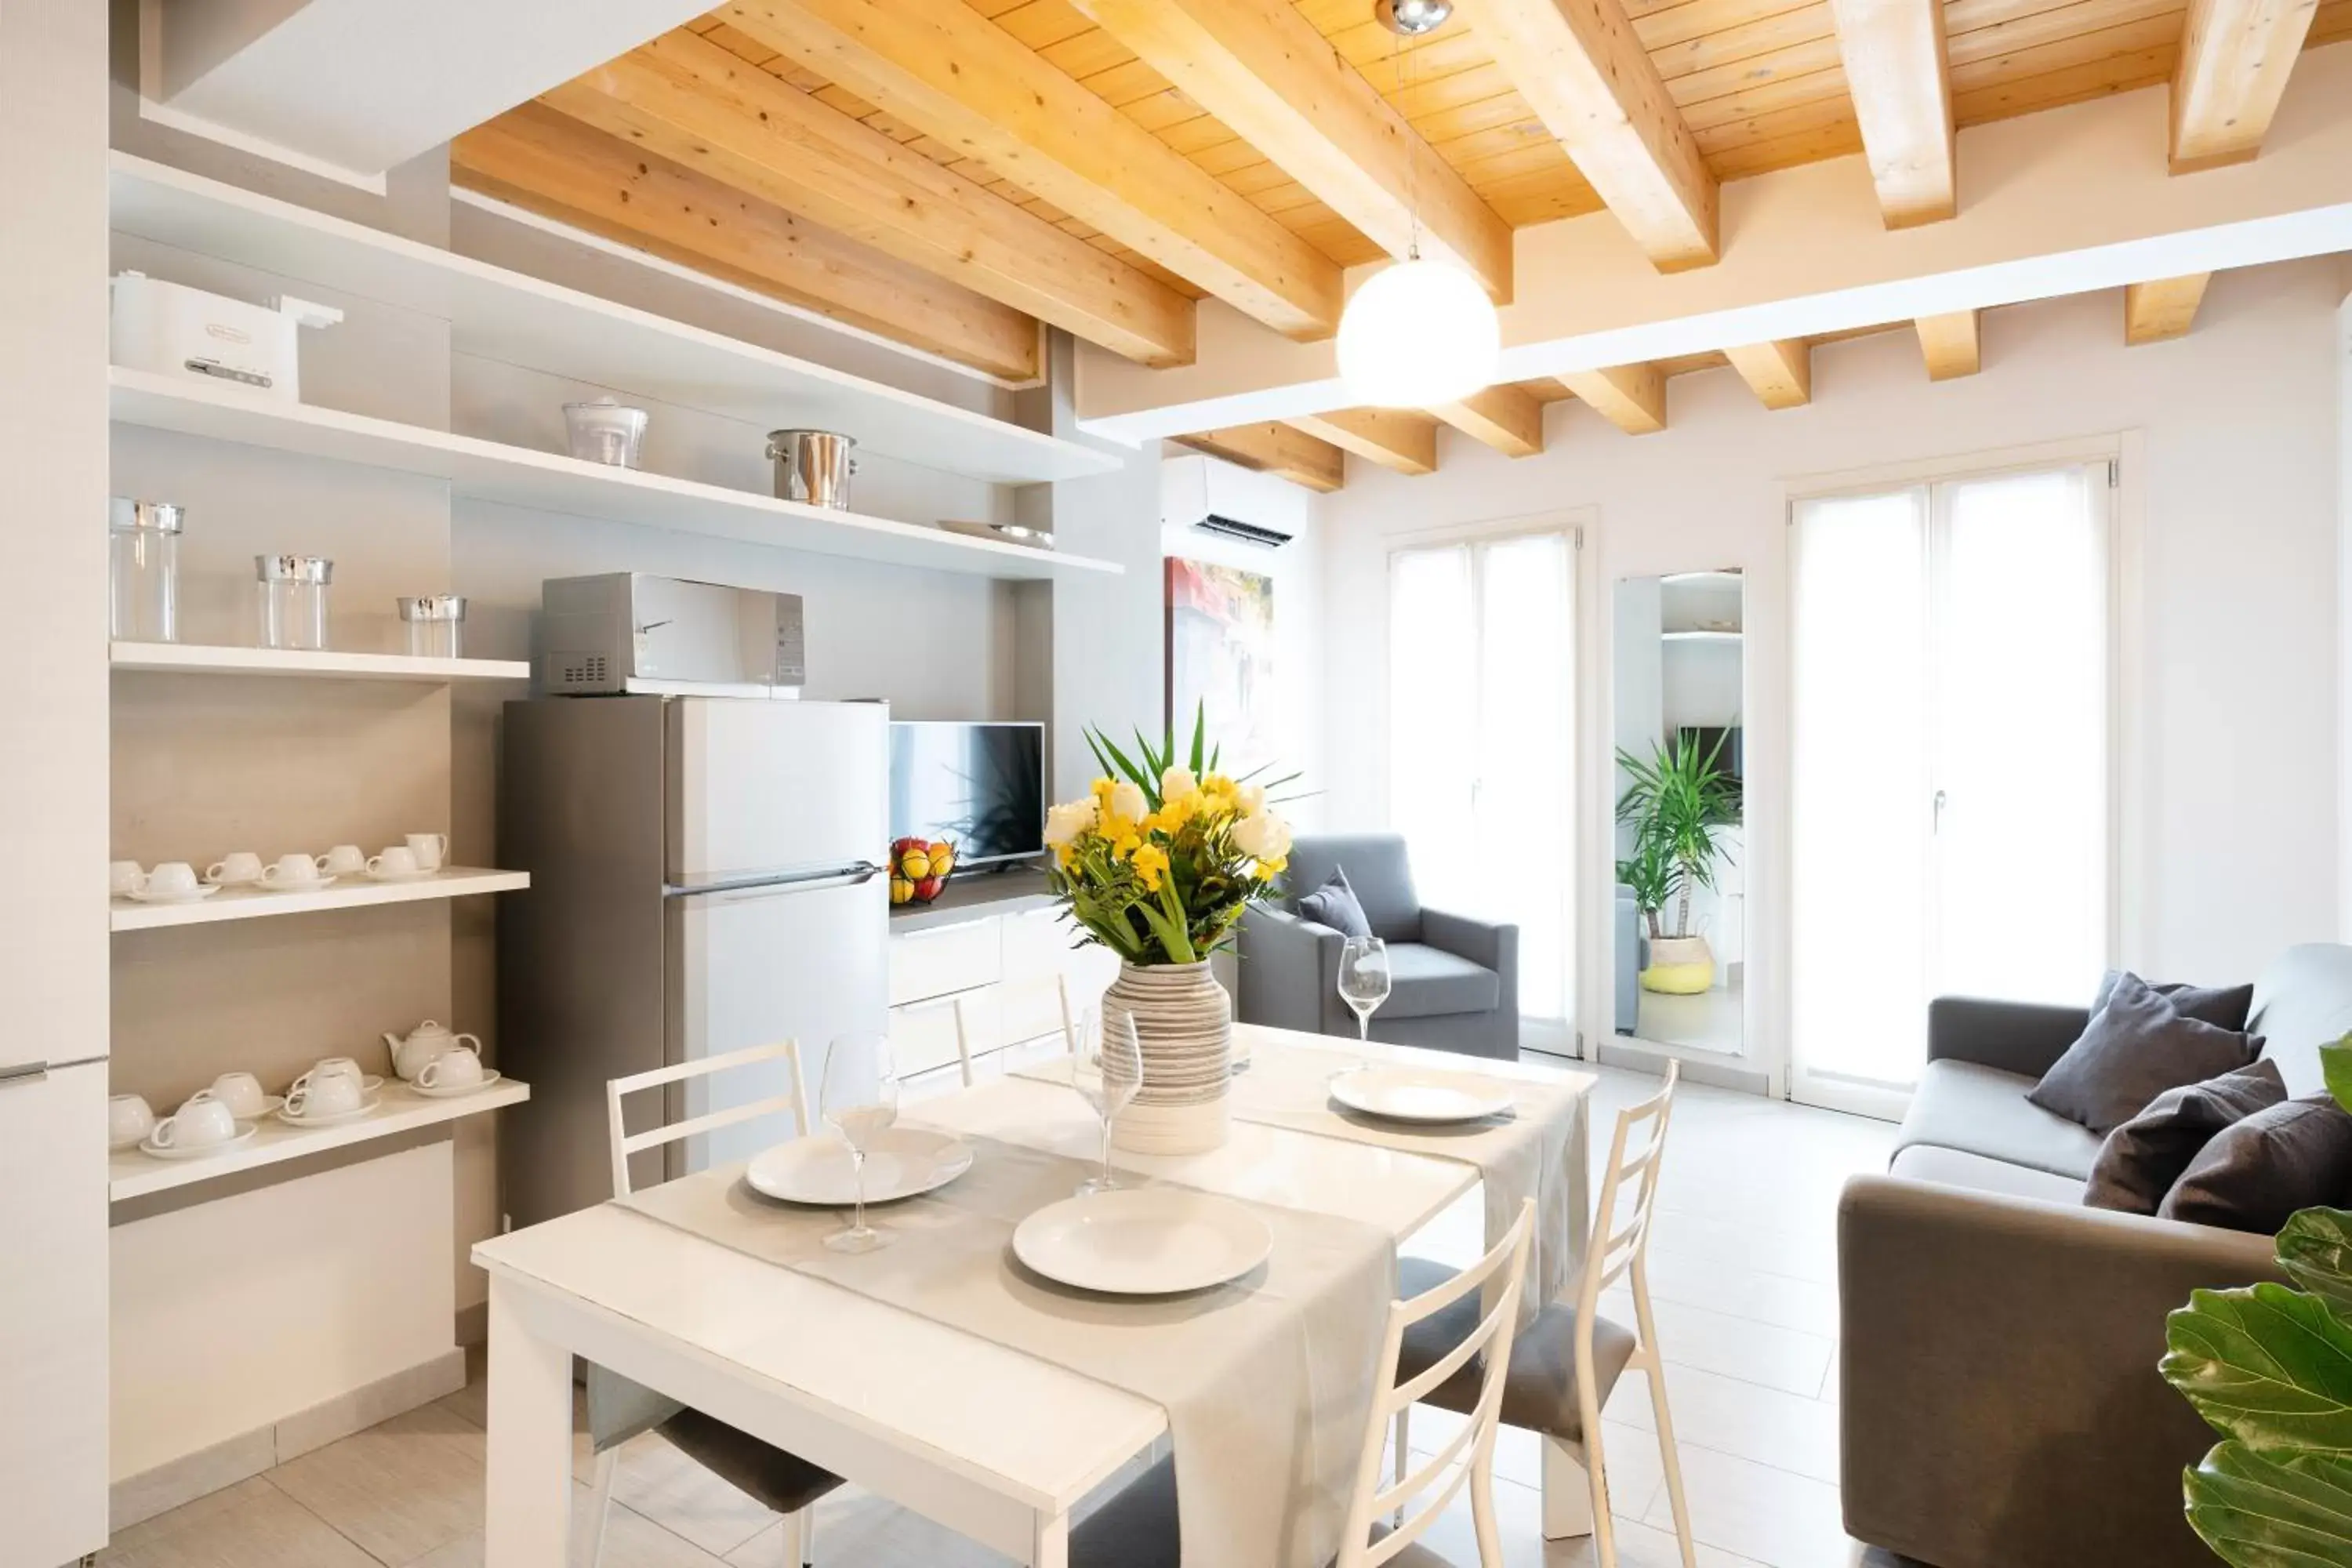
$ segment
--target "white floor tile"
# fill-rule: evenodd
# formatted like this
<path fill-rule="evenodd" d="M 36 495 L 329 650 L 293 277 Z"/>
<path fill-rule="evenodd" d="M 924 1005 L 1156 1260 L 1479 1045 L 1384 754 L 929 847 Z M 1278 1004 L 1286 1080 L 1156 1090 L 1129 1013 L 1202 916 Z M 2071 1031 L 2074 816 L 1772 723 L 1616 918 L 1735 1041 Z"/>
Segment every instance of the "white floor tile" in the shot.
<path fill-rule="evenodd" d="M 227 1490 L 239 1494 L 232 1505 L 184 1518 L 178 1527 L 142 1536 L 128 1547 L 110 1549 L 100 1556 L 108 1568 L 378 1568 L 375 1561 L 314 1513 L 278 1489 L 258 1479 Z"/>
<path fill-rule="evenodd" d="M 1857 1550 L 1843 1532 L 1837 1488 L 1784 1470 L 1685 1444 L 1680 1450 L 1687 1501 L 1696 1540 L 1777 1568 L 1833 1568 L 1854 1560 Z M 1672 1518 L 1663 1488 L 1643 1518 L 1654 1527 L 1669 1528 Z"/>
<path fill-rule="evenodd" d="M 1839 1480 L 1838 1416 L 1834 1404 L 1682 1365 L 1668 1364 L 1666 1375 L 1673 1422 L 1679 1441 L 1780 1468 L 1833 1485 Z M 1650 1431 L 1655 1427 L 1646 1380 L 1635 1376 L 1620 1382 L 1605 1411 L 1606 1422 Z"/>
<path fill-rule="evenodd" d="M 615 1503 L 609 1517 L 603 1552 L 597 1568 L 720 1568 L 720 1561 L 623 1506 Z M 483 1533 L 478 1528 L 405 1568 L 482 1568 L 485 1560 Z M 572 1528 L 576 1541 L 587 1526 L 593 1496 L 588 1488 L 574 1483 L 572 1503 Z M 759 1568 L 782 1568 L 779 1560 L 772 1558 L 759 1564 Z"/>
<path fill-rule="evenodd" d="M 479 1527 L 484 1514 L 485 1433 L 436 1405 L 429 1405 L 300 1457 L 269 1472 L 270 1481 L 383 1563 L 405 1564 Z"/>

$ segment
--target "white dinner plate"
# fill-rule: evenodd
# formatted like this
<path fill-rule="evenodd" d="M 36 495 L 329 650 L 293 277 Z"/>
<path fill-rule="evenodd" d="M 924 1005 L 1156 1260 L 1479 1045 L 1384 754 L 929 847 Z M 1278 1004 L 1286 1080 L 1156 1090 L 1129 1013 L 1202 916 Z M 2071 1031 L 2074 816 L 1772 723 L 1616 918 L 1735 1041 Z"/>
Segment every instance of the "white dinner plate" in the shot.
<path fill-rule="evenodd" d="M 1339 1073 L 1328 1085 L 1331 1098 L 1347 1109 L 1381 1119 L 1424 1124 L 1459 1123 L 1486 1118 L 1511 1110 L 1514 1099 L 1509 1089 L 1492 1080 L 1444 1071 L 1398 1068 L 1368 1067 Z"/>
<path fill-rule="evenodd" d="M 193 889 L 177 892 L 144 889 L 132 891 L 126 896 L 137 902 L 152 904 L 178 904 L 192 903 L 209 897 L 222 889 L 216 885 L 201 884 Z"/>
<path fill-rule="evenodd" d="M 1265 1224 L 1244 1205 L 1187 1188 L 1157 1185 L 1085 1194 L 1059 1202 L 1033 1213 L 1017 1226 L 1012 1241 L 1015 1255 L 1029 1269 L 1050 1279 L 1097 1293 L 1157 1297 L 1201 1289 L 1235 1279 L 1258 1267 L 1271 1252 L 1272 1237 Z"/>
<path fill-rule="evenodd" d="M 412 1091 L 420 1096 L 433 1099 L 459 1098 L 486 1089 L 499 1081 L 500 1075 L 496 1069 L 485 1069 L 480 1079 L 473 1083 L 458 1085 L 442 1085 L 427 1088 L 410 1079 L 407 1086 Z"/>
<path fill-rule="evenodd" d="M 948 1133 L 912 1126 L 894 1126 L 885 1131 L 866 1160 L 866 1198 L 868 1203 L 887 1203 L 927 1193 L 951 1182 L 970 1169 L 975 1156 L 971 1146 Z M 782 1201 L 818 1206 L 849 1206 L 856 1199 L 855 1175 L 848 1147 L 835 1137 L 803 1137 L 766 1151 L 751 1161 L 745 1180 L 757 1193 Z"/>
<path fill-rule="evenodd" d="M 228 1141 L 198 1146 L 157 1146 L 152 1140 L 152 1136 L 136 1145 L 142 1153 L 157 1158 L 168 1160 L 184 1160 L 205 1157 L 236 1148 L 251 1141 L 257 1130 L 256 1122 L 239 1121 L 237 1135 Z"/>

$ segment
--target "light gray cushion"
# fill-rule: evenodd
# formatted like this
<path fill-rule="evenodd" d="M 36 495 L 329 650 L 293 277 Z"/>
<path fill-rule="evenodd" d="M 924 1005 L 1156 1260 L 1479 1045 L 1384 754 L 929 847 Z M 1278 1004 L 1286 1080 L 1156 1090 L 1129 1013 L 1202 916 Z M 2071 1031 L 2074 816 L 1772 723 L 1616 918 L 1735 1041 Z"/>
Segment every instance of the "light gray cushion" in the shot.
<path fill-rule="evenodd" d="M 2352 947 L 2331 943 L 2310 943 L 2290 948 L 2266 968 L 2256 983 L 2247 1029 L 2265 1038 L 2264 1057 L 2278 1065 L 2289 1095 L 2299 1098 L 2317 1093 L 2325 1088 L 2317 1048 L 2352 1031 Z"/>
<path fill-rule="evenodd" d="M 1581 1426 L 1574 1349 L 1577 1322 L 1574 1308 L 1554 1302 L 1519 1328 L 1513 1341 L 1500 1410 L 1502 1425 L 1580 1442 Z M 1399 1380 L 1410 1379 L 1437 1363 L 1476 1329 L 1482 1314 L 1479 1294 L 1475 1291 L 1407 1329 L 1400 1350 Z M 1596 1408 L 1602 1406 L 1638 1345 L 1634 1334 L 1603 1317 L 1592 1325 Z M 1475 1408 L 1486 1361 L 1482 1352 L 1424 1396 L 1424 1402 L 1464 1415 Z M 1407 1299 L 1424 1293 L 1453 1279 L 1457 1271 L 1426 1259 L 1406 1257 L 1398 1259 L 1400 1289 Z"/>
<path fill-rule="evenodd" d="M 1072 1568 L 1178 1568 L 1181 1561 L 1177 1482 L 1171 1457 L 1161 1459 L 1074 1527 L 1068 1557 Z M 1458 1568 L 1447 1559 L 1414 1542 L 1387 1560 L 1397 1568 Z M 1385 1522 L 1376 1522 L 1370 1534 L 1375 1542 L 1390 1532 Z"/>
<path fill-rule="evenodd" d="M 2030 1198 L 2073 1206 L 2082 1204 L 2085 1184 L 2075 1178 L 1959 1151 L 1923 1143 L 1902 1150 L 1890 1163 L 1889 1175 L 2002 1195 Z"/>
<path fill-rule="evenodd" d="M 2183 1014 L 2171 1000 L 2129 973 L 2118 976 L 2104 1006 L 2092 1016 L 2083 1034 L 2042 1079 L 2028 1097 L 2031 1103 L 2087 1127 L 2102 1136 L 2136 1116 L 2166 1089 L 2217 1077 L 2251 1063 L 2260 1048 L 2258 1040 Z"/>
<path fill-rule="evenodd" d="M 1365 913 L 1342 868 L 1334 870 L 1330 878 L 1321 886 L 1297 899 L 1297 911 L 1301 917 L 1353 938 L 1370 937 L 1372 933 Z"/>
<path fill-rule="evenodd" d="M 2352 1117 L 2323 1093 L 2281 1103 L 2248 1116 L 2216 1135 L 2194 1158 L 2158 1210 L 2158 1217 L 2262 1234 L 2274 1234 L 2296 1210 L 2307 1207 L 2340 1205 L 2352 1192 Z"/>
<path fill-rule="evenodd" d="M 1395 834 L 1301 836 L 1294 841 L 1288 861 L 1286 887 L 1310 890 L 1319 888 L 1342 868 L 1369 922 L 1371 933 L 1390 942 L 1418 941 L 1421 936 L 1420 905 L 1412 878 L 1405 839 Z"/>
<path fill-rule="evenodd" d="M 1964 1060 L 1931 1060 L 1923 1071 L 1896 1138 L 1897 1152 L 1915 1145 L 1935 1145 L 2084 1181 L 2093 1166 L 2102 1140 L 2085 1128 L 2029 1104 L 2025 1097 L 2036 1080 Z"/>
<path fill-rule="evenodd" d="M 2275 1064 L 2259 1060 L 2243 1068 L 2198 1084 L 2180 1086 L 2159 1094 L 2140 1114 L 2114 1130 L 2104 1142 L 2082 1199 L 2087 1205 L 2154 1215 L 2164 1198 L 2210 1140 L 2235 1122 L 2285 1100 L 2287 1094 Z"/>
<path fill-rule="evenodd" d="M 1396 942 L 1388 946 L 1392 992 L 1375 1017 L 1417 1018 L 1492 1011 L 1501 994 L 1496 973 L 1454 954 L 1419 942 Z"/>

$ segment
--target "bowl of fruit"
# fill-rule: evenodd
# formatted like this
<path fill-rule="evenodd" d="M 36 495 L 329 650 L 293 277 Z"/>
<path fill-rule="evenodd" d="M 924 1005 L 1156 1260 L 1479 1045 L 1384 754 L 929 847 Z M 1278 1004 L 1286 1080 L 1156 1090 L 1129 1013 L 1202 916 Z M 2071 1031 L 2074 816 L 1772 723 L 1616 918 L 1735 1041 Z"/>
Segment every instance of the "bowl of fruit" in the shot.
<path fill-rule="evenodd" d="M 948 841 L 928 841 L 919 836 L 894 840 L 889 854 L 891 905 L 928 904 L 938 897 L 954 867 L 955 847 Z"/>

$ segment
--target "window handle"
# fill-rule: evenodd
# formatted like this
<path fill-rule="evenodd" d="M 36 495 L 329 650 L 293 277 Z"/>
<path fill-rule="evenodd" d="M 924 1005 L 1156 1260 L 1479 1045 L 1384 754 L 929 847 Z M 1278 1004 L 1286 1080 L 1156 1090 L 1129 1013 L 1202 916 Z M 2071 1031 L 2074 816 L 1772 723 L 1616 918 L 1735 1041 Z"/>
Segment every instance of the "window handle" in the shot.
<path fill-rule="evenodd" d="M 1939 833 L 1941 822 L 1948 804 L 1947 792 L 1939 788 L 1933 795 L 1933 829 Z"/>

